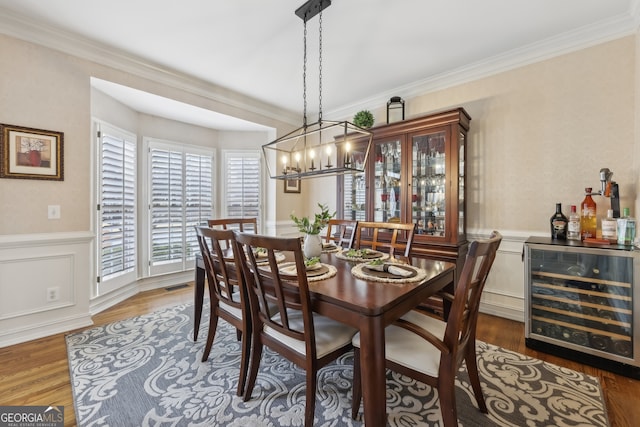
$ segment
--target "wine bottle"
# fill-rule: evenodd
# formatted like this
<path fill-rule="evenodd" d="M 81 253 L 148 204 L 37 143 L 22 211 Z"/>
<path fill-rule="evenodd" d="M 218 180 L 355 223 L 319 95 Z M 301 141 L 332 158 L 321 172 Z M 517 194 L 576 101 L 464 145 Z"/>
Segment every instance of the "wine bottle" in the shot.
<path fill-rule="evenodd" d="M 596 238 L 597 223 L 596 210 L 596 204 L 591 196 L 592 188 L 588 186 L 585 190 L 585 197 L 581 205 L 581 239 L 590 238 Z"/>
<path fill-rule="evenodd" d="M 571 209 L 570 213 L 568 217 L 567 232 L 567 239 L 572 240 L 581 240 L 581 230 L 580 221 L 581 223 L 580 215 L 577 213 L 575 205 L 571 205 Z"/>
<path fill-rule="evenodd" d="M 567 236 L 567 230 L 568 220 L 566 216 L 562 213 L 561 207 L 561 203 L 556 203 L 556 210 L 550 219 L 551 235 L 552 239 L 556 240 L 566 240 Z"/>

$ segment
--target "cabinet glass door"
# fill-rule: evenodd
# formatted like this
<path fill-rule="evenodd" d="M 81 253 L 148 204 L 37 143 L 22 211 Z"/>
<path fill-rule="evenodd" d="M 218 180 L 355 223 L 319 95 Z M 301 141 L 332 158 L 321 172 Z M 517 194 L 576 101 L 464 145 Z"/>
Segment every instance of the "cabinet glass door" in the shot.
<path fill-rule="evenodd" d="M 445 156 L 446 138 L 445 130 L 431 134 L 412 136 L 412 185 L 413 193 L 411 197 L 412 221 L 417 224 L 416 233 L 421 234 L 445 237 L 446 225 L 445 221 L 446 209 L 446 160 Z"/>
<path fill-rule="evenodd" d="M 400 191 L 401 185 L 401 172 L 402 142 L 400 138 L 387 141 L 376 142 L 374 148 L 374 157 L 375 161 L 374 172 L 374 179 L 375 185 L 373 197 L 374 207 L 374 221 L 392 222 L 401 220 L 401 196 Z"/>

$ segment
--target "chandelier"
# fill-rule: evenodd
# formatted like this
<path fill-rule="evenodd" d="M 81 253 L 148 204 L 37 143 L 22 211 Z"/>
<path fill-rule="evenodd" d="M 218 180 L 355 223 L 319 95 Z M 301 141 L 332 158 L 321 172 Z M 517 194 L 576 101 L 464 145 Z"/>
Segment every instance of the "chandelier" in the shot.
<path fill-rule="evenodd" d="M 271 179 L 280 179 L 291 180 L 359 172 L 363 173 L 374 133 L 347 121 L 335 121 L 323 120 L 322 113 L 322 10 L 331 4 L 331 0 L 309 0 L 294 12 L 304 23 L 303 101 L 304 105 L 302 126 L 291 132 L 269 143 L 262 146 L 263 152 Z M 319 104 L 318 121 L 310 124 L 307 121 L 306 73 L 307 57 L 307 21 L 319 13 Z"/>

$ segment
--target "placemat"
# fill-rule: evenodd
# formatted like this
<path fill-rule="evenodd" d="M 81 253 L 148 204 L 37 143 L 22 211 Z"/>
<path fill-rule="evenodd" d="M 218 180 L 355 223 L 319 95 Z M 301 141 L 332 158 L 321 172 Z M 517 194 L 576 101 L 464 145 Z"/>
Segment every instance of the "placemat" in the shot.
<path fill-rule="evenodd" d="M 381 272 L 373 270 L 369 270 L 366 263 L 359 263 L 352 268 L 351 273 L 356 277 L 360 279 L 379 282 L 401 284 L 419 282 L 426 278 L 426 270 L 417 267 L 401 264 L 395 264 L 395 266 L 414 270 L 416 274 L 410 277 L 403 277 L 392 275 L 386 272 Z"/>
<path fill-rule="evenodd" d="M 314 265 L 312 269 L 308 269 L 306 272 L 307 277 L 307 281 L 317 281 L 326 279 L 334 276 L 337 274 L 337 270 L 334 266 L 327 264 L 319 263 Z M 280 273 L 287 276 L 297 276 L 297 272 L 295 268 L 295 262 L 287 262 L 279 265 L 280 269 Z"/>

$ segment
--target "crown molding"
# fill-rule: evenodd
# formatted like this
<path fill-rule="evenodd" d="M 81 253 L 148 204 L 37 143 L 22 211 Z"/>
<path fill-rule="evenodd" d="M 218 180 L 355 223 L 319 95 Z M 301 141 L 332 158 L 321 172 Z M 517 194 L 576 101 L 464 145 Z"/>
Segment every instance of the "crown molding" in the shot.
<path fill-rule="evenodd" d="M 346 117 L 362 109 L 374 109 L 384 105 L 393 96 L 402 96 L 405 100 L 418 96 L 477 80 L 542 61 L 634 34 L 638 31 L 640 20 L 640 0 L 633 0 L 629 12 L 595 24 L 582 27 L 532 44 L 481 60 L 465 66 L 397 87 L 374 96 L 327 112 L 332 117 Z"/>
<path fill-rule="evenodd" d="M 146 79 L 227 105 L 231 107 L 240 109 L 282 122 L 296 125 L 300 120 L 300 114 L 274 106 L 246 95 L 234 92 L 228 89 L 190 76 L 129 54 L 125 52 L 42 23 L 37 23 L 13 12 L 0 8 L 0 33 L 61 52 Z"/>

